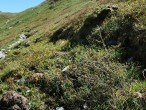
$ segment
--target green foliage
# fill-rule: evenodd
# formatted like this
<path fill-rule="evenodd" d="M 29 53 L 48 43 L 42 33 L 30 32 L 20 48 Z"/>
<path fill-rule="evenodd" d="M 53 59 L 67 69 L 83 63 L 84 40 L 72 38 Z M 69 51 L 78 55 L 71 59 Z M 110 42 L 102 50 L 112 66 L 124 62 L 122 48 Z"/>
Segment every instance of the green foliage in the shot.
<path fill-rule="evenodd" d="M 9 23 L 5 25 L 5 21 L 0 22 L 0 48 L 8 48 L 9 45 L 19 40 L 18 36 L 25 32 L 30 37 L 10 50 L 5 60 L 0 60 L 0 95 L 5 92 L 11 90 L 16 90 L 20 89 L 22 94 L 28 98 L 31 104 L 31 109 L 39 109 L 40 106 L 45 104 L 54 109 L 59 106 L 63 106 L 68 110 L 78 110 L 85 104 L 87 104 L 89 110 L 108 109 L 145 109 L 145 94 L 146 82 L 141 77 L 141 70 L 143 64 L 141 60 L 126 62 L 129 57 L 139 58 L 139 56 L 143 59 L 145 55 L 144 51 L 145 47 L 144 27 L 145 22 L 144 15 L 144 1 L 134 0 L 125 1 L 121 0 L 60 0 L 56 2 L 46 1 L 38 6 L 17 14 L 17 15 L 11 18 Z M 104 19 L 100 19 L 99 15 L 106 6 L 115 4 L 119 8 L 118 11 L 110 13 Z M 115 40 L 118 45 L 108 45 L 110 40 Z M 135 97 L 136 92 L 142 93 L 143 97 Z M 34 78 L 38 73 L 44 75 Z M 66 71 L 62 71 L 65 67 L 69 67 Z M 26 88 L 31 89 L 28 93 Z M 129 42 L 125 41 L 130 38 Z M 8 29 L 11 25 L 12 29 Z M 131 35 L 131 31 L 135 35 Z M 25 45 L 29 42 L 28 46 Z"/>

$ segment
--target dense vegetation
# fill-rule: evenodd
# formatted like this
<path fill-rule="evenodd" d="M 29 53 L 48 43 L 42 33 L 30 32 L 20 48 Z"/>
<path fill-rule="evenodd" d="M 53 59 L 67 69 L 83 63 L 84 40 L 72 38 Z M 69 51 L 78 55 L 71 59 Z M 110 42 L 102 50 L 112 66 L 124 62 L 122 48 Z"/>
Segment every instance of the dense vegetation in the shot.
<path fill-rule="evenodd" d="M 132 109 L 137 110 L 144 110 L 146 103 L 146 88 L 145 73 L 142 73 L 146 66 L 146 61 L 145 57 L 146 55 L 145 16 L 145 0 L 64 0 L 48 0 L 37 6 L 20 13 L 9 16 L 8 19 L 1 19 L 1 13 L 0 16 L 0 49 L 4 49 L 8 50 L 9 45 L 18 40 L 20 35 L 23 33 L 29 38 L 12 48 L 4 60 L 0 60 L 0 95 L 8 91 L 13 90 L 21 93 L 29 99 L 30 105 L 32 110 L 46 107 L 46 109 L 54 109 L 57 107 L 63 106 L 67 110 L 79 110 L 86 104 L 89 110 L 113 109 L 128 110 Z M 105 13 L 104 11 L 107 7 L 114 5 L 119 9 Z M 26 92 L 29 88 L 30 92 Z"/>

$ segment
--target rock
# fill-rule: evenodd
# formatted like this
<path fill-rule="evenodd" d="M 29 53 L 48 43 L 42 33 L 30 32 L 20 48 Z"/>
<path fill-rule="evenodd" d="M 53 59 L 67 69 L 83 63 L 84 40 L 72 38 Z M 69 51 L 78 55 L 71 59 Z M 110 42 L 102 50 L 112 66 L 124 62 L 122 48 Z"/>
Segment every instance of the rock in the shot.
<path fill-rule="evenodd" d="M 10 29 L 14 27 L 12 27 L 7 28 Z"/>
<path fill-rule="evenodd" d="M 146 75 L 146 70 L 145 68 L 142 72 L 144 79 L 146 79 L 145 73 Z"/>
<path fill-rule="evenodd" d="M 111 11 L 115 11 L 118 10 L 118 7 L 117 7 L 113 5 L 114 6 L 108 6 L 108 8 L 107 9 Z"/>
<path fill-rule="evenodd" d="M 142 98 L 142 94 L 138 92 L 134 92 L 134 97 L 137 98 Z"/>
<path fill-rule="evenodd" d="M 13 110 L 29 110 L 29 102 L 27 98 L 21 95 L 20 95 L 14 91 L 10 91 L 8 92 L 7 92 L 3 94 L 1 99 L 0 100 L 0 105 L 1 109 L 6 110 L 10 110 L 8 109 Z"/>
<path fill-rule="evenodd" d="M 28 37 L 23 33 L 20 35 L 20 40 L 25 39 Z"/>
<path fill-rule="evenodd" d="M 20 79 L 15 81 L 18 83 L 22 82 L 21 81 Z"/>
<path fill-rule="evenodd" d="M 0 51 L 0 59 L 4 59 L 6 55 L 3 51 Z"/>
<path fill-rule="evenodd" d="M 67 66 L 61 71 L 63 72 L 67 71 L 69 68 L 69 66 Z"/>
<path fill-rule="evenodd" d="M 83 110 L 88 110 L 88 107 L 86 103 L 83 105 Z"/>
<path fill-rule="evenodd" d="M 130 62 L 135 58 L 131 57 L 126 61 L 128 62 Z"/>
<path fill-rule="evenodd" d="M 62 107 L 57 107 L 56 110 L 66 110 Z"/>
<path fill-rule="evenodd" d="M 21 110 L 21 108 L 17 105 L 15 105 L 11 107 L 11 110 Z"/>
<path fill-rule="evenodd" d="M 5 49 L 1 49 L 1 51 L 5 51 Z"/>
<path fill-rule="evenodd" d="M 30 91 L 31 90 L 27 90 L 26 93 L 29 93 Z"/>
<path fill-rule="evenodd" d="M 6 54 L 8 54 L 8 52 L 3 52 Z"/>
<path fill-rule="evenodd" d="M 14 80 L 18 83 L 22 83 L 20 82 L 27 83 L 29 82 L 29 78 L 28 77 L 24 77 L 23 79 Z"/>
<path fill-rule="evenodd" d="M 48 73 L 49 73 L 50 70 L 46 70 L 43 72 Z"/>
<path fill-rule="evenodd" d="M 23 32 L 19 37 L 20 37 L 20 39 L 12 44 L 13 45 L 9 45 L 9 49 L 12 48 L 23 41 L 28 38 Z"/>
<path fill-rule="evenodd" d="M 28 83 L 29 82 L 29 78 L 28 77 L 24 77 L 23 80 L 24 83 Z"/>
<path fill-rule="evenodd" d="M 29 93 L 31 91 L 30 88 L 26 87 L 19 87 L 19 89 L 18 87 L 16 91 L 20 93 L 21 94 L 24 89 L 25 91 L 25 93 Z"/>
<path fill-rule="evenodd" d="M 31 41 L 29 41 L 25 43 L 25 47 L 31 46 L 30 45 Z"/>

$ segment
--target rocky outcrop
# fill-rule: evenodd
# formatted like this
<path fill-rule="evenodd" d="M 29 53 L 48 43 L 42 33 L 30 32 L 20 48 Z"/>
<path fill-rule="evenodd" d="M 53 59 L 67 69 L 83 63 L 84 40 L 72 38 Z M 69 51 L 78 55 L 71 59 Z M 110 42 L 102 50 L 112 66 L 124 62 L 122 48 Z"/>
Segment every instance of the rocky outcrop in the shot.
<path fill-rule="evenodd" d="M 0 110 L 29 110 L 29 102 L 27 98 L 21 95 L 20 95 L 14 91 L 11 91 L 7 92 L 3 94 L 1 99 L 0 100 Z"/>
<path fill-rule="evenodd" d="M 19 37 L 20 37 L 20 39 L 12 44 L 13 45 L 9 45 L 8 49 L 1 49 L 0 52 L 0 59 L 5 59 L 7 52 L 4 51 L 6 50 L 10 49 L 9 50 L 23 41 L 28 38 L 23 32 Z M 28 45 L 28 44 L 27 43 L 27 45 Z"/>
<path fill-rule="evenodd" d="M 11 45 L 9 45 L 9 48 L 12 48 L 26 39 L 27 39 L 27 36 L 23 33 L 19 36 L 20 38 L 20 39 Z"/>

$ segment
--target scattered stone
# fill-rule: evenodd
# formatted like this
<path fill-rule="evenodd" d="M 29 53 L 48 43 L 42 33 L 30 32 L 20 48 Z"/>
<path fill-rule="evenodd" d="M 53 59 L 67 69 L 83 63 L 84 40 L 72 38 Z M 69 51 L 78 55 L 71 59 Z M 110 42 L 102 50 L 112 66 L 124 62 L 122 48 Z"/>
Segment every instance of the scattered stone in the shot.
<path fill-rule="evenodd" d="M 1 99 L 0 100 L 0 105 L 1 109 L 6 110 L 10 110 L 8 109 L 13 110 L 29 110 L 29 102 L 27 98 L 21 95 L 20 95 L 14 91 L 10 91 L 8 92 L 7 92 L 3 94 Z"/>
<path fill-rule="evenodd" d="M 29 78 L 27 77 L 22 78 L 24 79 L 19 79 L 15 81 L 18 83 L 22 83 L 20 82 L 28 83 L 29 82 Z"/>
<path fill-rule="evenodd" d="M 27 37 L 23 32 L 20 36 L 21 39 L 26 39 Z"/>
<path fill-rule="evenodd" d="M 146 79 L 145 73 L 146 75 L 146 70 L 145 68 L 142 72 L 144 79 Z"/>
<path fill-rule="evenodd" d="M 23 81 L 24 83 L 28 83 L 29 82 L 29 78 L 28 77 L 24 77 Z"/>
<path fill-rule="evenodd" d="M 18 83 L 22 82 L 21 81 L 20 79 L 15 81 Z"/>
<path fill-rule="evenodd" d="M 134 95 L 135 98 L 142 98 L 142 94 L 138 92 L 135 92 Z"/>
<path fill-rule="evenodd" d="M 25 43 L 25 47 L 31 46 L 30 45 L 31 41 L 29 41 Z"/>
<path fill-rule="evenodd" d="M 57 107 L 56 110 L 66 110 L 62 107 Z"/>
<path fill-rule="evenodd" d="M 69 66 L 67 66 L 61 71 L 63 72 L 67 71 L 69 68 Z"/>
<path fill-rule="evenodd" d="M 97 27 L 96 31 L 97 29 L 97 31 L 102 30 L 104 29 L 100 26 L 101 27 Z"/>
<path fill-rule="evenodd" d="M 21 94 L 24 89 L 25 91 L 25 93 L 29 93 L 31 91 L 30 88 L 26 87 L 21 87 L 16 90 L 16 91 L 20 93 Z"/>
<path fill-rule="evenodd" d="M 12 48 L 23 41 L 28 38 L 23 32 L 19 37 L 20 37 L 20 39 L 11 45 L 9 45 L 9 48 Z"/>
<path fill-rule="evenodd" d="M 108 8 L 107 9 L 111 11 L 115 11 L 118 10 L 118 7 L 117 7 L 113 5 L 114 6 L 108 6 Z"/>
<path fill-rule="evenodd" d="M 5 49 L 1 49 L 1 51 L 5 51 Z"/>
<path fill-rule="evenodd" d="M 83 106 L 83 110 L 87 110 L 88 108 L 87 104 L 85 103 Z"/>
<path fill-rule="evenodd" d="M 133 61 L 133 59 L 135 58 L 131 57 L 126 61 L 129 62 Z"/>
<path fill-rule="evenodd" d="M 14 27 L 12 27 L 7 28 L 10 29 Z"/>
<path fill-rule="evenodd" d="M 23 110 L 17 105 L 15 105 L 11 107 L 11 110 Z"/>
<path fill-rule="evenodd" d="M 0 51 L 0 59 L 4 59 L 6 56 L 6 54 L 2 51 Z"/>
<path fill-rule="evenodd" d="M 49 73 L 50 70 L 46 70 L 43 72 L 48 73 Z"/>
<path fill-rule="evenodd" d="M 27 90 L 26 93 L 29 93 L 30 91 L 31 90 Z"/>
<path fill-rule="evenodd" d="M 8 52 L 3 52 L 6 54 L 8 54 Z"/>

